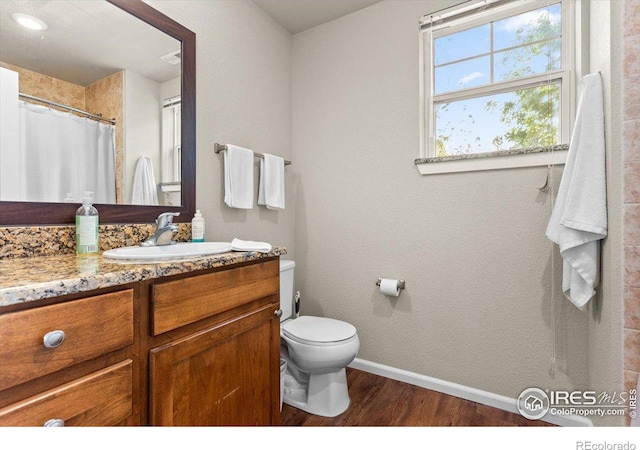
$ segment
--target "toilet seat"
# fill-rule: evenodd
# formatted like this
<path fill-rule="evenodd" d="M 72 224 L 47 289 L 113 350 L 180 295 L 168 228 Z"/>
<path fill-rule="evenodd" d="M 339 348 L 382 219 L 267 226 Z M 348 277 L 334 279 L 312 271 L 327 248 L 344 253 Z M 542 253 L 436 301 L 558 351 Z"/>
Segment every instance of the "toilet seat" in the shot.
<path fill-rule="evenodd" d="M 356 329 L 353 325 L 339 320 L 321 317 L 309 316 L 301 316 L 294 320 L 286 321 L 282 324 L 282 334 L 286 337 L 297 342 L 304 344 L 320 346 L 329 346 L 342 344 L 356 336 Z"/>

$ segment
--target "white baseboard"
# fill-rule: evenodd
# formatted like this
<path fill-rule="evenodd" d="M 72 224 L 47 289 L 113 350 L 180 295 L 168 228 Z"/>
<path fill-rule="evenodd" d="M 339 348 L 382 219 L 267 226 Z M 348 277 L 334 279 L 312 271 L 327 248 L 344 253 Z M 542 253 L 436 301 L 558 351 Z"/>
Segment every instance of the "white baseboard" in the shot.
<path fill-rule="evenodd" d="M 519 414 L 516 405 L 516 399 L 489 392 L 416 373 L 357 358 L 348 367 L 410 384 L 460 398 L 514 413 Z M 578 416 L 565 416 L 553 415 L 549 413 L 540 420 L 560 426 L 585 427 L 593 426 L 592 421 L 586 417 Z"/>

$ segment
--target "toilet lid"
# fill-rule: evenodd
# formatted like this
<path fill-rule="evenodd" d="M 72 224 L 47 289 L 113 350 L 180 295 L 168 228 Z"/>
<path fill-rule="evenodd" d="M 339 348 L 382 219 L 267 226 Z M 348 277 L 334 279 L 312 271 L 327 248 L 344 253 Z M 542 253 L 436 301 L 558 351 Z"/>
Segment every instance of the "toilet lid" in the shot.
<path fill-rule="evenodd" d="M 311 316 L 301 316 L 293 320 L 287 322 L 282 325 L 283 334 L 293 339 L 298 339 L 311 342 L 325 343 L 342 341 L 353 337 L 356 333 L 355 327 L 349 323 L 334 319 Z"/>

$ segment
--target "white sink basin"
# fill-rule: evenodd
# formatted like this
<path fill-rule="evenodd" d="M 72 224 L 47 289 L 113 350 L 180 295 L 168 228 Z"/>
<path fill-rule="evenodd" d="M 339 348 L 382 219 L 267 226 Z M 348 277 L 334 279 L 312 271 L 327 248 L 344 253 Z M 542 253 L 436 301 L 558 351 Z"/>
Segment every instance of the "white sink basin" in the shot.
<path fill-rule="evenodd" d="M 178 243 L 171 245 L 142 247 L 140 246 L 124 247 L 105 251 L 102 255 L 106 258 L 130 260 L 128 259 L 143 260 L 167 260 L 179 258 L 196 257 L 228 252 L 232 249 L 231 244 L 226 242 L 206 242 L 190 243 Z"/>

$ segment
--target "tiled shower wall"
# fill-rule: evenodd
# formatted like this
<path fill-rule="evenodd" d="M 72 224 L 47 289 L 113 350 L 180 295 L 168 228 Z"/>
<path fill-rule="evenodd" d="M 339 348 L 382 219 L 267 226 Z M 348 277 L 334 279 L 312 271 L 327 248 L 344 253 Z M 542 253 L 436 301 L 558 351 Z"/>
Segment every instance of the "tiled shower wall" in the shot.
<path fill-rule="evenodd" d="M 116 166 L 115 170 L 116 176 L 116 203 L 121 204 L 126 202 L 124 195 L 124 96 L 124 69 L 119 72 L 97 81 L 90 85 L 86 86 L 85 93 L 86 111 L 102 115 L 107 118 L 116 118 L 116 123 L 115 162 Z"/>
<path fill-rule="evenodd" d="M 624 18 L 624 64 L 623 68 L 624 88 L 623 135 L 624 149 L 624 241 L 625 267 L 624 292 L 625 309 L 624 316 L 624 369 L 625 387 L 627 391 L 637 385 L 640 368 L 640 0 L 626 0 Z"/>

